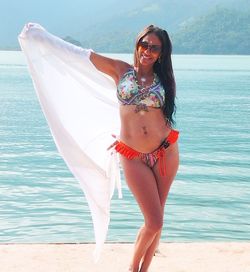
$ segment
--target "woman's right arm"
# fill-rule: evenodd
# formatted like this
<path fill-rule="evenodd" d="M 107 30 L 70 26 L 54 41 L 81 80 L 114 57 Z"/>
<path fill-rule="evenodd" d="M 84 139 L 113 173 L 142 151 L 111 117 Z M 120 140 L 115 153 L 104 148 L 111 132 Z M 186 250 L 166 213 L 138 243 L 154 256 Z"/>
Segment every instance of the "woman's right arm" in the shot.
<path fill-rule="evenodd" d="M 110 58 L 103 56 L 94 52 L 91 52 L 90 59 L 91 61 L 95 66 L 98 70 L 108 75 L 113 78 L 116 83 L 117 84 L 120 78 L 130 66 L 129 64 L 123 61 Z"/>

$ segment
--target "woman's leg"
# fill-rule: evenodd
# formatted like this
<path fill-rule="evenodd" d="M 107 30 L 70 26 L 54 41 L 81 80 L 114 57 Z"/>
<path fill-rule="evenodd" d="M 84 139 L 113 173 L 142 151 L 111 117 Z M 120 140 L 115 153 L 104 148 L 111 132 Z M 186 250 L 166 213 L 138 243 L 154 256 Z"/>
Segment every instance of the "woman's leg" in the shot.
<path fill-rule="evenodd" d="M 179 163 L 179 158 L 178 145 L 177 143 L 172 145 L 167 149 L 166 150 L 166 163 L 167 175 L 165 176 L 161 176 L 159 172 L 158 161 L 157 163 L 154 167 L 153 171 L 156 179 L 158 191 L 162 209 L 162 218 L 164 215 L 164 209 L 168 194 L 170 190 L 171 185 L 176 175 L 178 169 Z M 161 234 L 161 230 L 157 235 L 156 235 L 154 240 L 150 246 L 145 253 L 143 261 L 140 272 L 146 272 L 151 262 L 158 245 Z"/>
<path fill-rule="evenodd" d="M 134 244 L 134 248 L 136 248 L 138 242 L 141 235 L 141 232 L 145 225 L 143 225 L 139 230 L 137 234 L 136 240 L 135 240 Z M 133 264 L 131 263 L 129 267 L 129 271 L 132 271 L 132 268 Z"/>
<path fill-rule="evenodd" d="M 132 262 L 132 272 L 139 272 L 141 262 L 147 250 L 153 241 L 156 235 L 162 227 L 163 222 L 162 213 L 162 208 L 159 196 L 157 184 L 153 171 L 144 163 L 140 160 L 135 159 L 133 160 L 129 160 L 121 155 L 121 162 L 124 172 L 127 183 L 137 202 L 142 212 L 144 217 L 145 223 L 140 232 L 138 236 L 137 242 L 135 245 L 134 254 Z"/>

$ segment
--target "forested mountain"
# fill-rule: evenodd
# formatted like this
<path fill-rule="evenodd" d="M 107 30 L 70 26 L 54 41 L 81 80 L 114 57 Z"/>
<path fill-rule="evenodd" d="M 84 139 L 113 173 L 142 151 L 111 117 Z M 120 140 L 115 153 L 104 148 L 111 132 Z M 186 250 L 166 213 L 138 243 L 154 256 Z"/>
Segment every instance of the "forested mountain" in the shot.
<path fill-rule="evenodd" d="M 167 29 L 173 41 L 175 53 L 244 54 L 249 54 L 246 48 L 249 35 L 249 26 L 250 0 L 178 0 L 128 0 L 124 1 L 110 0 L 101 1 L 97 0 L 88 1 L 82 0 L 75 0 L 62 2 L 58 0 L 45 0 L 35 3 L 31 0 L 9 1 L 1 4 L 0 14 L 2 23 L 0 25 L 0 49 L 18 49 L 17 36 L 24 23 L 31 21 L 40 23 L 49 31 L 73 43 L 80 44 L 84 47 L 89 47 L 99 52 L 132 52 L 136 35 L 145 25 L 154 24 Z"/>
<path fill-rule="evenodd" d="M 244 12 L 222 8 L 217 8 L 205 16 L 203 16 L 183 26 L 178 32 L 173 35 L 174 47 L 174 53 L 191 54 L 250 54 L 250 12 Z"/>
<path fill-rule="evenodd" d="M 183 21 L 175 30 L 169 31 L 173 43 L 174 53 L 181 54 L 250 54 L 250 11 L 244 12 L 238 9 L 232 9 L 220 7 L 218 6 L 210 11 L 205 15 L 197 17 L 198 18 L 191 17 Z M 89 35 L 81 41 L 86 47 L 93 47 L 96 51 L 105 52 L 132 52 L 134 45 L 134 39 L 137 32 L 127 30 L 127 33 L 122 33 L 118 31 L 106 33 L 103 35 Z"/>

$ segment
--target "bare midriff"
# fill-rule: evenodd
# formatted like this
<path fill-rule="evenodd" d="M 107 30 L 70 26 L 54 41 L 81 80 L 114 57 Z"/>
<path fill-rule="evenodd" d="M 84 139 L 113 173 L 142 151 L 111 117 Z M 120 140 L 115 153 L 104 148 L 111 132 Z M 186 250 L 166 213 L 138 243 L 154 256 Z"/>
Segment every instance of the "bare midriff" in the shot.
<path fill-rule="evenodd" d="M 135 110 L 136 105 L 121 105 L 120 110 L 121 128 L 120 137 L 121 141 L 137 151 L 144 153 L 148 153 L 153 151 L 158 148 L 163 141 L 167 136 L 171 130 L 170 126 L 169 126 L 164 117 L 162 110 L 158 108 L 148 107 L 147 108 L 148 111 L 140 111 L 136 113 Z"/>

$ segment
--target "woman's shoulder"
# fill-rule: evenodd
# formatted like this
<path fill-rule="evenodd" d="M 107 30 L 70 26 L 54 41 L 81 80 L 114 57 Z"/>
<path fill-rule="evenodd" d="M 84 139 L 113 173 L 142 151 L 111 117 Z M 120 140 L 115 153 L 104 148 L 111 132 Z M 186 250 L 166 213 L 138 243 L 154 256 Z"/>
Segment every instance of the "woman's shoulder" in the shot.
<path fill-rule="evenodd" d="M 119 73 L 118 71 L 119 77 L 119 79 L 123 77 L 123 75 L 129 71 L 129 70 L 133 70 L 133 66 L 125 62 L 121 61 L 120 60 L 119 69 Z"/>
<path fill-rule="evenodd" d="M 90 59 L 91 61 L 98 70 L 110 76 L 117 82 L 122 74 L 131 66 L 126 62 L 118 59 L 114 59 L 94 52 L 91 52 Z"/>

